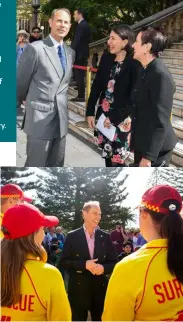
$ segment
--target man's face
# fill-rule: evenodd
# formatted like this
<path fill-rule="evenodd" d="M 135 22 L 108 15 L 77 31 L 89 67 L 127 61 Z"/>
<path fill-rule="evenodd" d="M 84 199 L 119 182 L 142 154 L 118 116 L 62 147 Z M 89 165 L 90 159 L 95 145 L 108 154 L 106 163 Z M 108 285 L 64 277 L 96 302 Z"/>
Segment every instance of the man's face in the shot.
<path fill-rule="evenodd" d="M 76 9 L 74 12 L 74 13 L 73 17 L 75 22 L 78 22 L 80 19 L 81 18 L 80 15 Z"/>
<path fill-rule="evenodd" d="M 98 226 L 101 219 L 101 212 L 100 207 L 96 206 L 92 206 L 88 211 L 83 211 L 83 218 L 86 225 L 86 226 L 94 229 Z"/>
<path fill-rule="evenodd" d="M 38 39 L 40 37 L 40 33 L 39 29 L 35 29 L 34 31 L 33 29 L 33 33 L 32 31 L 34 38 Z"/>
<path fill-rule="evenodd" d="M 25 35 L 21 34 L 20 34 L 18 38 L 19 42 L 25 42 L 26 40 L 26 39 Z"/>
<path fill-rule="evenodd" d="M 54 17 L 52 20 L 50 17 L 49 22 L 49 23 L 51 30 L 51 34 L 53 37 L 54 38 L 59 41 L 60 40 L 66 37 L 71 27 L 70 16 L 67 12 L 63 10 L 60 10 L 56 12 Z"/>
<path fill-rule="evenodd" d="M 116 224 L 116 229 L 120 230 L 121 229 L 121 225 L 119 223 L 117 226 Z"/>

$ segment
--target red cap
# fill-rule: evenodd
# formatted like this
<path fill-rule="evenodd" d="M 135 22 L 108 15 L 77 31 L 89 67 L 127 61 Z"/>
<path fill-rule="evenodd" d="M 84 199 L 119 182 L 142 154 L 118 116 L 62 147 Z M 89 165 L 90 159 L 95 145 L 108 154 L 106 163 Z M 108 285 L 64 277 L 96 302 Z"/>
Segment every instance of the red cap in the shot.
<path fill-rule="evenodd" d="M 179 213 L 180 213 L 182 205 L 182 199 L 180 193 L 174 188 L 170 186 L 166 185 L 157 185 L 147 190 L 142 197 L 142 201 L 141 205 L 144 206 L 149 209 L 156 212 L 160 212 L 166 214 L 170 213 L 170 211 L 175 211 L 175 210 Z M 172 203 L 166 208 L 162 207 L 163 202 L 167 200 L 172 200 Z M 177 205 L 173 203 L 173 200 L 177 201 L 180 205 L 181 206 L 177 206 Z"/>
<path fill-rule="evenodd" d="M 40 227 L 52 227 L 58 225 L 59 221 L 57 217 L 53 216 L 45 216 L 39 209 L 34 206 L 30 204 L 25 204 L 21 203 L 9 208 L 5 213 L 2 222 L 2 226 L 6 228 L 8 232 L 8 234 L 5 233 L 4 236 L 7 239 L 15 239 L 31 235 L 33 233 L 39 230 Z"/>
<path fill-rule="evenodd" d="M 19 198 L 24 201 L 30 202 L 33 200 L 30 198 L 25 196 L 24 192 L 22 190 L 18 185 L 14 184 L 7 184 L 2 187 L 1 187 L 0 191 L 1 197 L 3 196 L 8 198 L 9 197 L 14 197 L 12 196 Z"/>

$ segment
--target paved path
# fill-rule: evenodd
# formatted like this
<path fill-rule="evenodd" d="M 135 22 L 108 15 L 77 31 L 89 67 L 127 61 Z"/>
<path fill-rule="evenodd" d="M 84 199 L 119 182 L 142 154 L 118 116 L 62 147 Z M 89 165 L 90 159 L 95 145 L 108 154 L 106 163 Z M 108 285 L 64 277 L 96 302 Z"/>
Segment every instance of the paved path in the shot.
<path fill-rule="evenodd" d="M 66 151 L 65 162 L 65 167 L 104 167 L 104 161 L 100 156 L 97 149 L 93 149 L 91 145 L 83 139 L 84 140 L 79 139 L 77 135 L 70 131 L 69 130 L 69 134 L 67 136 Z M 22 130 L 20 128 L 21 122 L 22 124 L 23 113 L 21 109 L 19 109 L 17 115 L 18 113 L 17 120 L 17 162 L 16 166 L 21 167 L 23 167 L 26 159 L 26 136 Z"/>

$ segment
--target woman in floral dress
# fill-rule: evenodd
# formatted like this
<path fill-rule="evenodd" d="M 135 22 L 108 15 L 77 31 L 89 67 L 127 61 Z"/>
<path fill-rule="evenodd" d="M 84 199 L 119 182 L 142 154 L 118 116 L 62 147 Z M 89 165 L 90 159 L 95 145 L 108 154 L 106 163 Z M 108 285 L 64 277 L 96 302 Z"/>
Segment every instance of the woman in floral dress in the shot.
<path fill-rule="evenodd" d="M 112 142 L 108 139 L 99 131 L 95 129 L 94 135 L 95 135 L 97 141 L 98 147 L 102 149 L 102 157 L 105 158 L 106 167 L 126 166 L 126 161 L 129 156 L 130 152 L 131 124 L 131 116 L 132 110 L 131 99 L 130 99 L 132 90 L 136 81 L 138 70 L 141 65 L 133 59 L 132 50 L 132 45 L 134 42 L 134 33 L 128 25 L 121 25 L 112 29 L 108 42 L 109 49 L 109 53 L 104 53 L 101 59 L 97 73 L 93 83 L 88 103 L 86 114 L 87 120 L 90 128 L 95 128 L 95 124 L 103 113 L 106 117 L 104 123 L 104 127 L 110 128 L 112 123 L 116 128 L 115 136 Z M 95 108 L 95 107 L 99 98 L 99 104 L 95 114 Z"/>

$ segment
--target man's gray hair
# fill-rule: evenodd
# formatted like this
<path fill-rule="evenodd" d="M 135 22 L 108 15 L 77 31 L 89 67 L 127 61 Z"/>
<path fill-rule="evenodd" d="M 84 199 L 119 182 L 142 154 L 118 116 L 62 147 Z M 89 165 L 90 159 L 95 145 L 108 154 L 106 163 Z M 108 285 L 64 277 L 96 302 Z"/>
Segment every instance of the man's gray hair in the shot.
<path fill-rule="evenodd" d="M 65 8 L 56 8 L 58 9 L 54 9 L 51 14 L 50 18 L 53 20 L 57 11 L 66 11 L 64 12 L 68 13 L 69 17 L 70 15 L 70 21 L 72 18 L 71 13 L 69 9 Z"/>
<path fill-rule="evenodd" d="M 85 203 L 84 203 L 82 211 L 86 211 L 86 212 L 90 210 L 91 207 L 100 207 L 100 203 L 97 201 L 89 201 Z"/>

